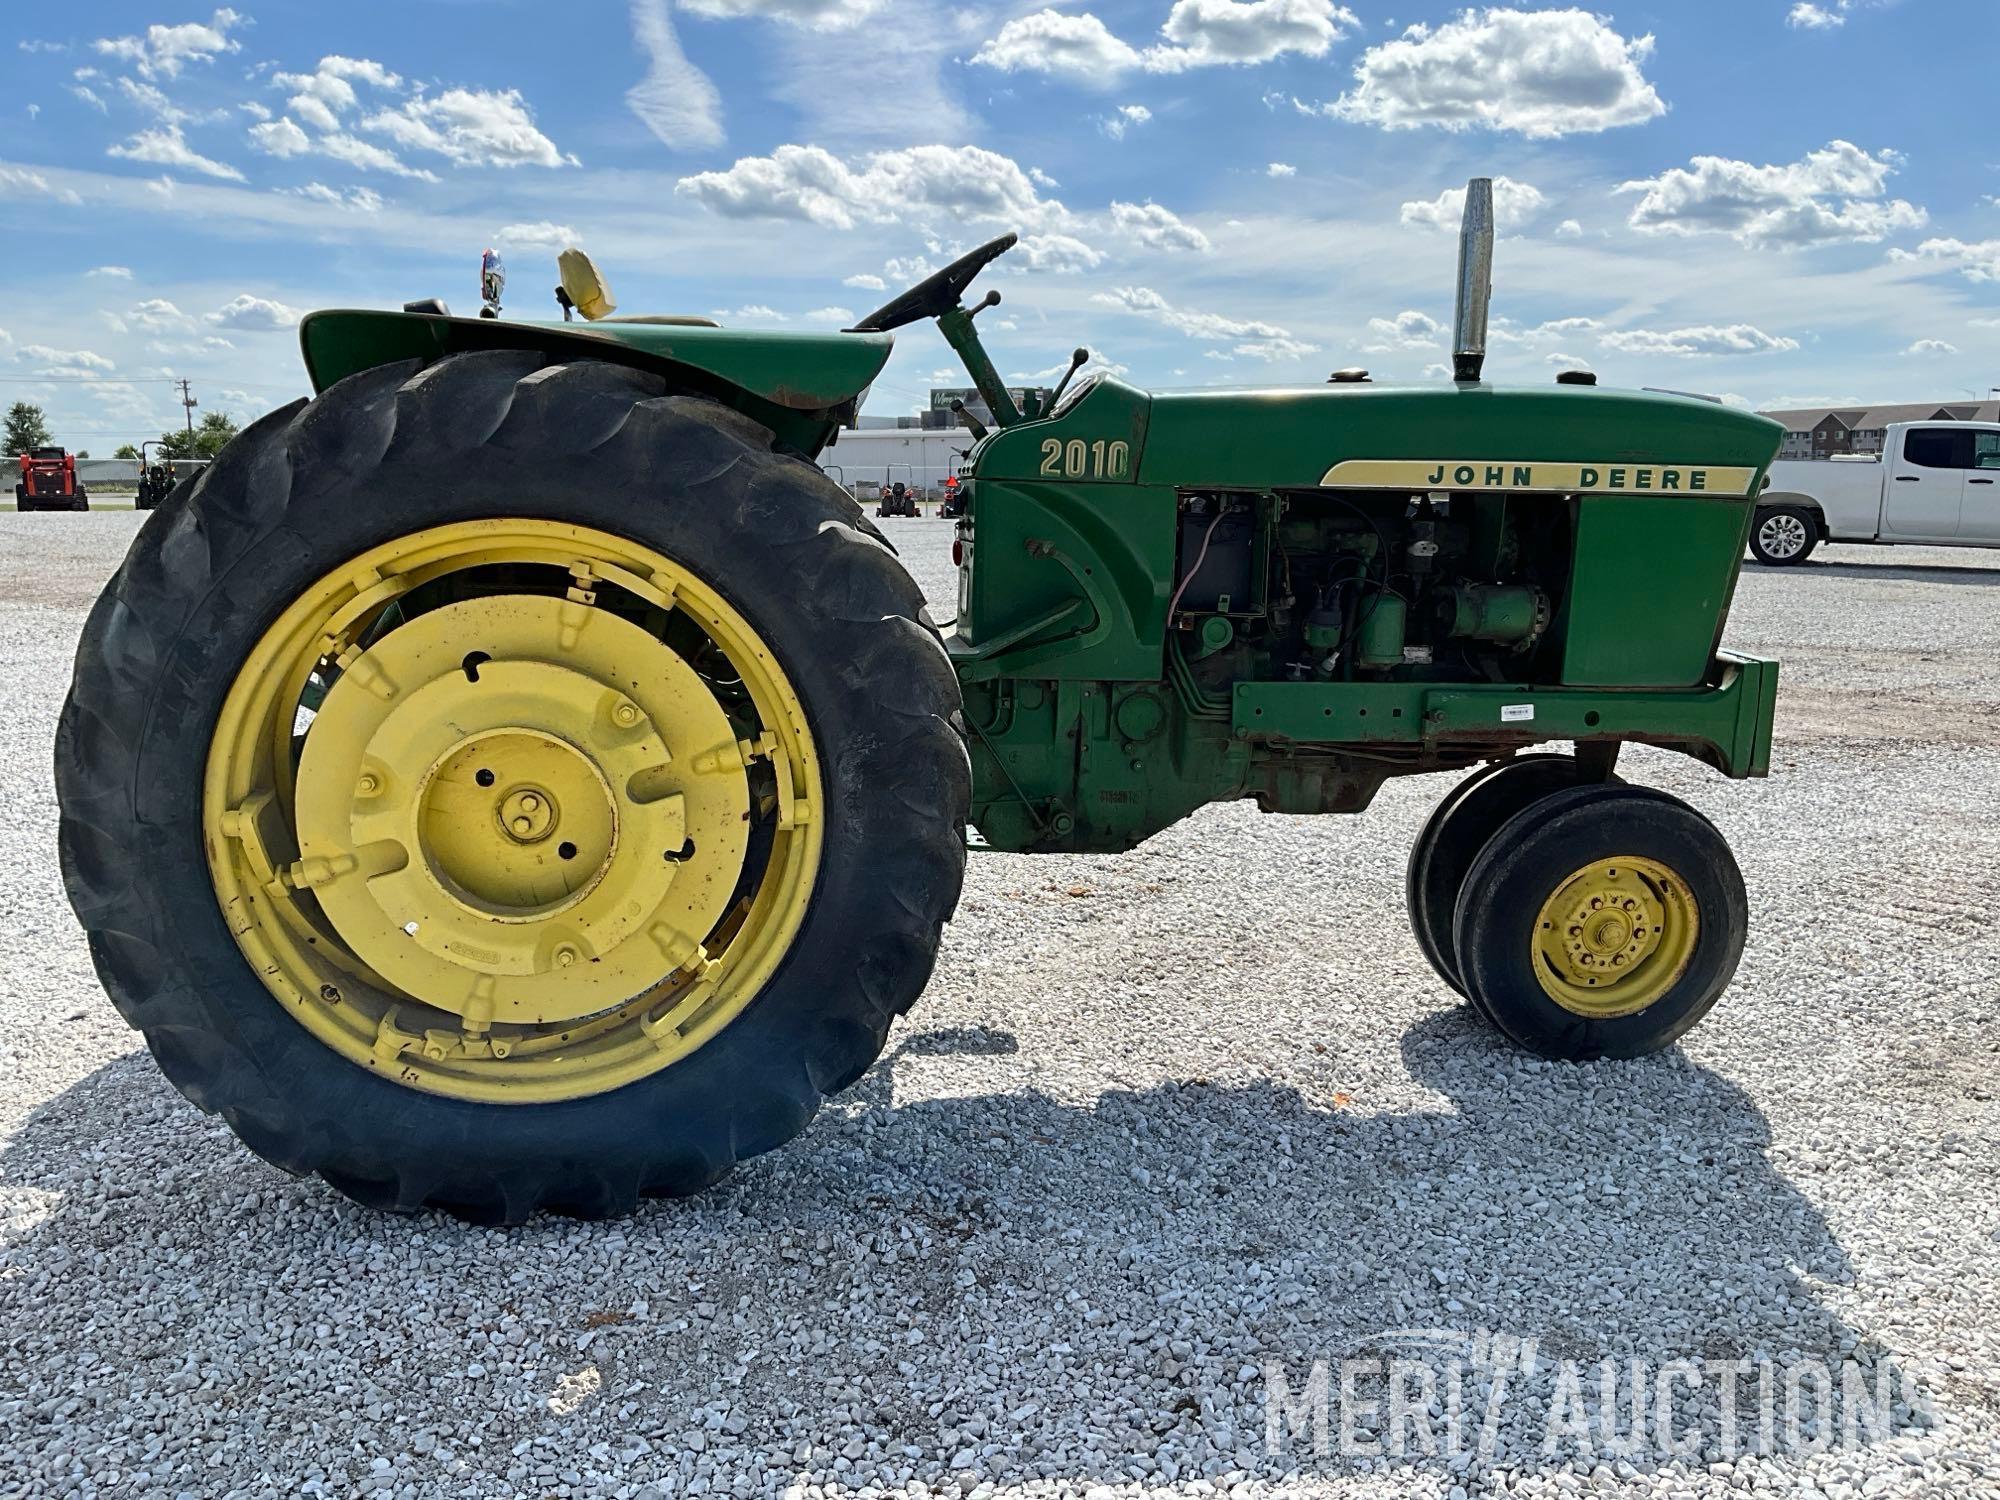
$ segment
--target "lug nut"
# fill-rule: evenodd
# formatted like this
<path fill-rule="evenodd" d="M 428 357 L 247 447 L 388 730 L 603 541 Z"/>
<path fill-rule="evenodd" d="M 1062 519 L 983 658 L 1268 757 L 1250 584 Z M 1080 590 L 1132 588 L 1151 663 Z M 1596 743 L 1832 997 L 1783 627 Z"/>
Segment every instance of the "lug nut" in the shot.
<path fill-rule="evenodd" d="M 358 780 L 358 793 L 363 796 L 372 796 L 380 790 L 380 783 L 377 777 L 371 773 L 364 773 Z"/>
<path fill-rule="evenodd" d="M 622 727 L 631 727 L 639 722 L 640 714 L 636 706 L 628 702 L 621 703 L 614 709 L 613 716 L 615 722 Z"/>
<path fill-rule="evenodd" d="M 525 794 L 520 801 L 523 811 L 531 813 L 537 810 L 540 805 L 539 798 L 532 794 Z"/>
<path fill-rule="evenodd" d="M 566 967 L 574 965 L 580 955 L 576 949 L 568 945 L 564 945 L 557 948 L 553 954 L 557 965 Z"/>

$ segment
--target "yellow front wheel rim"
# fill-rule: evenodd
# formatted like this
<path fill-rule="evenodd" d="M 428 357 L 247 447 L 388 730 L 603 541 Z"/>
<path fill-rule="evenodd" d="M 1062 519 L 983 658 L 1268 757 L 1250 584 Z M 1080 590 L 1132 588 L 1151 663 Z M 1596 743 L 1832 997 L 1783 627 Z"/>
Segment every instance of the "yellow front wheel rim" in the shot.
<path fill-rule="evenodd" d="M 677 1062 L 714 1037 L 763 989 L 798 936 L 820 855 L 820 773 L 799 694 L 757 631 L 696 571 L 645 546 L 587 528 L 527 520 L 493 520 L 432 527 L 376 548 L 312 583 L 258 641 L 233 682 L 212 738 L 204 788 L 204 825 L 214 886 L 237 942 L 266 987 L 314 1036 L 355 1062 L 425 1092 L 489 1102 L 550 1102 L 614 1089 Z"/>
<path fill-rule="evenodd" d="M 1593 1019 L 1610 1019 L 1640 1013 L 1663 997 L 1688 969 L 1700 937 L 1700 908 L 1687 882 L 1663 862 L 1627 855 L 1604 859 L 1581 868 L 1559 883 L 1538 912 L 1532 943 L 1535 972 L 1545 994 L 1568 1012 Z"/>

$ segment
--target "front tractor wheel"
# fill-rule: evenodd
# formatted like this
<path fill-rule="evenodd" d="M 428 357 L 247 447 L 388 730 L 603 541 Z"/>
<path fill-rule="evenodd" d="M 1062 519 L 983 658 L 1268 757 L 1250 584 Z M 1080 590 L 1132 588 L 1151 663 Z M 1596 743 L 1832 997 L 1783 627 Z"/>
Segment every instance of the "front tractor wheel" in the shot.
<path fill-rule="evenodd" d="M 1468 872 L 1454 913 L 1454 937 L 1467 992 L 1516 1044 L 1554 1059 L 1630 1058 L 1661 1050 L 1691 1028 L 1712 1008 L 1736 970 L 1747 936 L 1747 897 L 1738 867 L 1722 835 L 1692 807 L 1658 791 L 1619 785 L 1592 785 L 1557 793 L 1521 811 L 1497 830 Z"/>
<path fill-rule="evenodd" d="M 160 509 L 89 620 L 57 743 L 64 871 L 105 986 L 179 1088 L 271 1161 L 382 1207 L 439 1206 L 483 1221 L 514 1222 L 543 1207 L 593 1214 L 625 1211 L 643 1194 L 688 1194 L 792 1136 L 879 1053 L 888 1023 L 922 991 L 962 877 L 968 770 L 953 727 L 957 687 L 913 583 L 834 484 L 771 450 L 764 430 L 631 370 L 499 351 L 365 373 L 261 422 Z"/>
<path fill-rule="evenodd" d="M 1495 832 L 1519 812 L 1553 793 L 1577 786 L 1586 775 L 1574 756 L 1556 754 L 1528 754 L 1490 764 L 1465 777 L 1434 811 L 1415 840 L 1406 872 L 1406 906 L 1419 948 L 1442 980 L 1462 995 L 1466 994 L 1454 941 L 1453 919 L 1466 875 Z"/>

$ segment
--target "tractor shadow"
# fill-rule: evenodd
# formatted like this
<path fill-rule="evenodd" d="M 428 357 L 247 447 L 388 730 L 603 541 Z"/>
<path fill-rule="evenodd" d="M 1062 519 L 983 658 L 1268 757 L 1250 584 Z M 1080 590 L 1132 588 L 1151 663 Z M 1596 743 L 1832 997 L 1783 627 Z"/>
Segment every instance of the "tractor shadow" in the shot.
<path fill-rule="evenodd" d="M 1429 1472 L 1449 1483 L 1611 1460 L 1629 1409 L 1588 1448 L 1541 1446 L 1563 1361 L 1572 1361 L 1595 1413 L 1600 1360 L 1778 1360 L 1815 1360 L 1832 1371 L 1835 1433 L 1844 1361 L 1875 1380 L 1890 1358 L 1835 1308 L 1854 1269 L 1817 1208 L 1768 1160 L 1769 1126 L 1741 1089 L 1675 1053 L 1633 1064 L 1555 1067 L 1522 1060 L 1461 1010 L 1427 1016 L 1401 1042 L 1409 1075 L 1438 1096 L 1428 1107 L 1381 1113 L 1340 1090 L 1184 1079 L 1077 1100 L 1042 1091 L 1012 1035 L 988 1029 L 914 1031 L 793 1145 L 752 1163 L 711 1193 L 603 1224 L 548 1218 L 508 1233 L 432 1216 L 382 1217 L 268 1169 L 176 1097 L 140 1053 L 102 1068 L 34 1113 L 0 1159 L 0 1385 L 28 1397 L 75 1388 L 103 1326 L 129 1326 L 121 1390 L 183 1393 L 186 1369 L 214 1371 L 200 1390 L 168 1397 L 230 1420 L 295 1379 L 357 1393 L 323 1412 L 325 1443 L 259 1472 L 265 1483 L 321 1468 L 366 1478 L 368 1457 L 450 1424 L 428 1394 L 445 1375 L 487 1446 L 439 1445 L 502 1489 L 513 1444 L 544 1438 L 571 1468 L 595 1445 L 650 1439 L 619 1477 L 637 1486 L 762 1453 L 790 1478 L 900 1488 L 905 1480 L 1175 1484 L 1200 1476 Z M 1282 1367 L 1297 1402 L 1316 1362 L 1361 1358 L 1413 1360 L 1472 1389 L 1495 1356 L 1516 1361 L 1527 1341 L 1535 1350 L 1498 1408 L 1498 1455 L 1427 1453 L 1415 1428 L 1386 1456 L 1340 1452 L 1338 1403 L 1327 1454 L 1288 1429 L 1267 1449 L 1267 1368 Z M 1720 1441 L 1714 1382 L 1677 1406 L 1672 1433 Z M 116 1439 L 117 1402 L 78 1411 L 67 1424 L 76 1453 Z M 1862 1431 L 1864 1446 L 1929 1420 L 1920 1403 Z M 1757 1435 L 1754 1375 L 1745 1375 L 1737 1451 Z M 49 1279 L 88 1275 L 91 1297 L 38 1295 Z M 1649 1433 L 1629 1463 L 1661 1468 Z M 301 1339 L 317 1323 L 364 1332 Z"/>

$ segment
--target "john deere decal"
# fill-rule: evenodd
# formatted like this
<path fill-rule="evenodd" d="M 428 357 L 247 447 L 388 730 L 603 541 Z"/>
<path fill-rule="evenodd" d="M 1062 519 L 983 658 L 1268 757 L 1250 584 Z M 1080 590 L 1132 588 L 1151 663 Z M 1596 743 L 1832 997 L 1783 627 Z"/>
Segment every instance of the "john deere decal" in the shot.
<path fill-rule="evenodd" d="M 1701 495 L 1722 498 L 1748 497 L 1757 472 L 1750 467 L 1712 466 L 1553 463 L 1485 460 L 1409 461 L 1346 460 L 1329 469 L 1320 483 L 1331 488 L 1572 493 Z"/>

